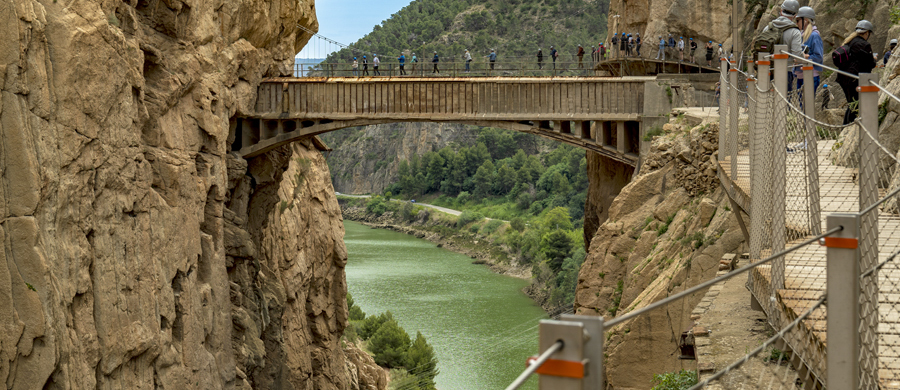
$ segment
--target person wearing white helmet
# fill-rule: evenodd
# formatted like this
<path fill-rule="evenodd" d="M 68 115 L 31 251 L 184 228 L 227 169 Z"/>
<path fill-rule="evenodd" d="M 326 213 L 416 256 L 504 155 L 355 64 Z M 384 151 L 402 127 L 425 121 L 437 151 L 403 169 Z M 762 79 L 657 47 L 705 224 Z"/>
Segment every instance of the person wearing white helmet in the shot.
<path fill-rule="evenodd" d="M 893 49 L 897 46 L 898 40 L 896 39 L 891 39 L 889 48 L 885 53 L 883 57 L 883 65 L 886 66 L 890 57 L 891 57 Z"/>
<path fill-rule="evenodd" d="M 824 47 L 823 42 L 815 24 L 815 20 L 816 16 L 814 10 L 810 7 L 801 7 L 796 16 L 795 21 L 802 32 L 802 36 L 804 44 L 804 57 L 818 64 L 822 64 L 824 57 Z M 804 81 L 802 67 L 794 67 L 794 75 L 797 79 L 797 87 L 801 92 Z M 821 66 L 814 65 L 813 76 L 814 92 L 818 88 L 820 81 L 819 75 L 822 70 Z"/>
<path fill-rule="evenodd" d="M 876 64 L 871 46 L 868 40 L 871 36 L 874 30 L 873 24 L 865 19 L 857 23 L 855 31 L 843 42 L 842 46 L 848 46 L 849 50 L 849 57 L 846 64 L 840 66 L 841 70 L 856 75 L 863 73 L 869 73 L 875 68 Z M 846 97 L 848 103 L 858 100 L 859 96 L 857 89 L 858 84 L 858 80 L 838 73 L 837 79 Z M 848 124 L 854 121 L 857 115 L 856 111 L 848 107 L 844 117 L 844 124 Z"/>
<path fill-rule="evenodd" d="M 802 56 L 802 34 L 795 21 L 796 16 L 800 8 L 798 0 L 786 0 L 781 4 L 779 17 L 772 21 L 764 30 L 765 31 L 771 28 L 775 28 L 783 31 L 781 41 L 777 44 L 784 44 L 788 46 L 788 52 L 797 56 Z"/>

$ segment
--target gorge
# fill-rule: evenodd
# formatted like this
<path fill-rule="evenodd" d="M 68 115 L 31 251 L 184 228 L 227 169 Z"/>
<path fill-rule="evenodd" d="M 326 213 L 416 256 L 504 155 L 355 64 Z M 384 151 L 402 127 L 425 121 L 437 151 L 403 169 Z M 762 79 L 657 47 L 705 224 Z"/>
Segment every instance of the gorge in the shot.
<path fill-rule="evenodd" d="M 10 389 L 230 388 L 249 389 L 384 389 L 380 371 L 364 352 L 342 345 L 341 337 L 347 324 L 344 229 L 331 175 L 319 142 L 309 137 L 245 161 L 230 152 L 236 136 L 228 124 L 234 118 L 254 113 L 258 86 L 264 78 L 290 75 L 294 56 L 311 37 L 295 27 L 317 28 L 313 1 L 213 0 L 0 0 L 0 241 L 0 380 Z M 705 280 L 715 273 L 721 254 L 740 250 L 742 238 L 737 221 L 714 177 L 717 124 L 666 115 L 640 170 L 586 152 L 585 167 L 589 180 L 583 222 L 587 256 L 578 278 L 575 308 L 581 314 L 616 316 Z M 698 295 L 677 308 L 612 329 L 606 378 L 615 389 L 645 389 L 651 375 L 683 367 L 672 354 Z M 731 32 L 718 27 L 729 17 L 723 5 L 700 2 L 614 0 L 609 11 L 626 14 L 620 26 L 652 35 L 670 30 L 682 30 L 727 43 Z M 810 2 L 834 10 L 820 21 L 839 37 L 853 27 L 845 22 L 860 13 L 888 27 L 888 1 L 865 2 L 867 6 L 837 8 L 831 0 Z M 467 37 L 464 29 L 482 24 L 469 3 L 446 22 L 451 32 L 436 31 L 434 41 L 483 40 L 486 33 Z M 361 178 L 378 171 L 372 163 L 335 182 L 377 193 L 392 182 L 393 172 L 384 171 L 365 184 Z M 745 31 L 760 29 L 775 1 L 749 1 Z M 443 125 L 431 135 L 439 144 L 466 137 Z M 565 13 L 568 8 L 542 4 L 528 18 Z M 432 150 L 432 145 L 421 139 L 409 141 L 410 154 Z M 899 30 L 880 30 L 872 44 L 881 45 Z M 486 12 L 515 28 L 513 13 Z M 561 36 L 562 23 L 538 28 Z M 691 30 L 705 24 L 709 31 Z M 896 106 L 887 117 L 896 119 Z"/>

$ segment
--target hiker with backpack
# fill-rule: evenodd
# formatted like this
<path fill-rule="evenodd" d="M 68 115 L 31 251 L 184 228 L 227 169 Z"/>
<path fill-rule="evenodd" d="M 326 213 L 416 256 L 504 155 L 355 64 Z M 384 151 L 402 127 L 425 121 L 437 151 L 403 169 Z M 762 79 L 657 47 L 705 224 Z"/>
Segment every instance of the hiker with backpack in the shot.
<path fill-rule="evenodd" d="M 798 0 L 786 0 L 782 3 L 779 17 L 769 23 L 757 37 L 754 42 L 754 53 L 765 53 L 780 54 L 775 52 L 775 45 L 781 44 L 786 45 L 789 53 L 796 56 L 802 56 L 803 52 L 802 43 L 802 34 L 799 27 L 794 21 L 800 8 Z M 789 81 L 791 74 L 789 71 Z"/>
<path fill-rule="evenodd" d="M 618 57 L 618 34 L 613 34 L 612 38 L 611 39 L 611 47 L 613 59 Z"/>
<path fill-rule="evenodd" d="M 854 32 L 844 40 L 842 46 L 834 50 L 832 57 L 834 64 L 842 71 L 856 75 L 871 72 L 876 66 L 871 46 L 868 40 L 872 35 L 874 28 L 873 24 L 865 19 L 857 24 Z M 857 110 L 852 107 L 854 101 L 858 101 L 859 95 L 857 90 L 858 80 L 838 73 L 837 81 L 841 87 L 849 105 L 844 117 L 844 125 L 851 123 L 857 118 Z"/>
<path fill-rule="evenodd" d="M 814 10 L 810 7 L 801 7 L 798 12 L 795 20 L 799 28 L 802 32 L 802 37 L 805 49 L 804 57 L 817 64 L 822 64 L 824 55 L 824 45 L 815 23 L 816 16 Z M 795 67 L 793 72 L 797 80 L 797 89 L 802 92 L 802 87 L 804 83 L 802 67 Z M 813 76 L 814 94 L 818 87 L 820 82 L 820 74 L 822 67 L 817 65 L 813 65 Z"/>

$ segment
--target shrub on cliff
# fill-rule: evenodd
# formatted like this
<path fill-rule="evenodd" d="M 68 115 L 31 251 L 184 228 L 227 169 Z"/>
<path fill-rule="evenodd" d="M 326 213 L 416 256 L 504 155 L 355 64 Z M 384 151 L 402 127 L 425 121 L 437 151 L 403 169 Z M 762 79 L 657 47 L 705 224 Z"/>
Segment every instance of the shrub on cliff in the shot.
<path fill-rule="evenodd" d="M 467 211 L 463 211 L 457 220 L 456 227 L 461 228 L 467 225 L 472 222 L 479 221 L 484 218 L 481 214 L 473 212 Z"/>
<path fill-rule="evenodd" d="M 697 372 L 692 371 L 682 370 L 679 372 L 671 372 L 663 374 L 654 375 L 653 383 L 657 383 L 651 390 L 687 390 L 698 382 Z"/>

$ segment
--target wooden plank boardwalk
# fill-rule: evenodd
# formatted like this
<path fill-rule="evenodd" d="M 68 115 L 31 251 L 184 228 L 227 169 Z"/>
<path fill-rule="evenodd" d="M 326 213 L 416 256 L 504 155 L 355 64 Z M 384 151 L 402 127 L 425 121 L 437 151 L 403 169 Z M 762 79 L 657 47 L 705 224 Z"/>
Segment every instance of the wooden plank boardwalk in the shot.
<path fill-rule="evenodd" d="M 809 245 L 785 256 L 785 288 L 777 291 L 772 306 L 777 312 L 768 315 L 777 317 L 773 322 L 777 325 L 786 324 L 808 310 L 826 291 L 826 248 L 818 245 Z M 900 265 L 890 264 L 879 272 L 879 378 L 882 389 L 900 389 L 900 308 Z M 819 177 L 823 228 L 827 215 L 834 213 L 855 213 L 859 211 L 859 188 L 855 181 L 857 170 L 832 164 L 831 151 L 835 141 L 819 141 L 818 146 Z M 795 332 L 786 340 L 791 347 L 823 382 L 825 377 L 826 309 L 820 308 Z M 900 216 L 882 213 L 879 217 L 879 245 L 880 261 L 884 261 L 900 248 Z M 738 195 L 750 199 L 750 175 L 748 150 L 742 150 L 737 155 L 737 177 L 730 177 L 732 161 L 730 157 L 723 157 L 720 161 L 720 169 L 730 183 L 722 183 L 728 186 L 733 184 Z M 771 280 L 771 267 L 765 264 L 752 272 L 756 283 L 748 283 L 755 297 L 765 306 L 770 299 L 768 293 Z M 810 237 L 802 237 L 787 243 L 788 248 Z M 788 166 L 802 163 L 791 158 L 789 153 Z M 792 200 L 788 194 L 788 205 Z"/>

